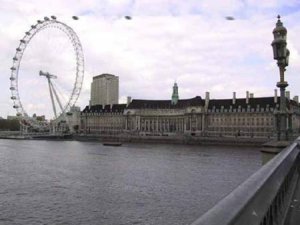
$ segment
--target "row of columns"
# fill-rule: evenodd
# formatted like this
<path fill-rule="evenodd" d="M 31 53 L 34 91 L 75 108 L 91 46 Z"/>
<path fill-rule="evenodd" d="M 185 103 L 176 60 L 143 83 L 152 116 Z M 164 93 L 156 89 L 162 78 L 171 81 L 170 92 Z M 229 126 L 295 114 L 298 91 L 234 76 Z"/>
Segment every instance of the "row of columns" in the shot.
<path fill-rule="evenodd" d="M 189 115 L 177 117 L 151 117 L 129 116 L 126 117 L 125 128 L 127 130 L 133 131 L 152 132 L 165 132 L 182 133 L 190 131 L 195 132 L 203 130 L 203 115 L 193 114 L 194 115 Z"/>
<path fill-rule="evenodd" d="M 161 132 L 183 132 L 184 130 L 184 118 L 153 118 L 149 119 L 141 119 L 140 128 L 141 131 L 154 132 L 152 131 Z"/>

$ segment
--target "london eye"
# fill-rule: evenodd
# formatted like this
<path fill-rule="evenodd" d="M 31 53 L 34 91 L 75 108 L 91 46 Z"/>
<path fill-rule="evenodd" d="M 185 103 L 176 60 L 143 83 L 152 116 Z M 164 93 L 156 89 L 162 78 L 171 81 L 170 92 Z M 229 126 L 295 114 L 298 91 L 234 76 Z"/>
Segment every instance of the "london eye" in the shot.
<path fill-rule="evenodd" d="M 16 110 L 22 126 L 26 126 L 38 131 L 46 131 L 63 122 L 68 126 L 68 120 L 66 115 L 75 104 L 80 94 L 82 86 L 84 74 L 84 59 L 82 47 L 79 38 L 73 29 L 65 23 L 58 21 L 54 15 L 49 18 L 45 16 L 43 20 L 39 20 L 29 28 L 21 39 L 14 55 L 11 69 L 10 84 L 11 98 L 13 102 L 13 108 Z M 37 119 L 36 114 L 45 116 L 48 119 Z"/>

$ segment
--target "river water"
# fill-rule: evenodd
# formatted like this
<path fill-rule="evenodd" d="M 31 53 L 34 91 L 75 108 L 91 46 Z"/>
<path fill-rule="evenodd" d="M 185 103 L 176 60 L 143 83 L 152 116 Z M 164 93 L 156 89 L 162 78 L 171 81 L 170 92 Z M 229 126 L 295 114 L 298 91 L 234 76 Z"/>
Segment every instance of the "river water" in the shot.
<path fill-rule="evenodd" d="M 27 224 L 94 225 L 92 224 L 107 225 L 189 225 L 201 215 L 258 169 L 261 165 L 259 149 L 254 147 L 188 146 L 182 145 L 146 144 L 125 144 L 119 147 L 103 146 L 99 143 L 68 141 L 26 141 L 0 140 L 0 224 L 10 225 Z"/>

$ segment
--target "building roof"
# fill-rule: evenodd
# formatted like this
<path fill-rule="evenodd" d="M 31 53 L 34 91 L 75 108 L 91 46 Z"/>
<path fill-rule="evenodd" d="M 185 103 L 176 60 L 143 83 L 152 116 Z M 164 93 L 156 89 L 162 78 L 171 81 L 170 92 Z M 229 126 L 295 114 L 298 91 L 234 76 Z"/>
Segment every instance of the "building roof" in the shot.
<path fill-rule="evenodd" d="M 126 104 L 119 104 L 109 105 L 101 106 L 103 105 L 86 106 L 82 112 L 83 113 L 106 113 L 117 112 L 122 113 L 126 108 L 130 109 L 177 109 L 189 107 L 194 106 L 205 106 L 205 101 L 199 96 L 189 99 L 184 99 L 178 100 L 178 104 L 172 105 L 171 100 L 151 100 L 133 99 L 131 103 L 126 107 Z M 246 98 L 237 98 L 234 105 L 232 99 L 213 99 L 209 100 L 208 108 L 209 110 L 216 109 L 221 109 L 223 106 L 223 109 L 237 109 L 240 107 L 245 109 L 249 107 L 256 109 L 259 104 L 259 108 L 267 108 L 267 106 L 274 109 L 279 106 L 280 102 L 280 97 L 277 98 L 277 103 L 274 102 L 274 97 L 260 97 L 258 98 L 249 98 L 249 104 L 246 104 Z M 290 108 L 290 105 L 299 106 L 299 103 L 293 100 L 287 100 L 287 108 Z"/>
<path fill-rule="evenodd" d="M 266 108 L 268 104 L 269 108 L 275 108 L 277 107 L 275 106 L 280 104 L 280 97 L 277 98 L 277 103 L 274 102 L 274 97 L 261 97 L 257 98 L 249 98 L 249 104 L 248 104 L 246 102 L 246 98 L 237 98 L 235 102 L 235 104 L 233 104 L 233 99 L 211 99 L 209 102 L 208 109 L 220 109 L 223 105 L 224 109 L 229 109 L 230 107 L 233 109 L 237 108 L 240 106 L 242 108 L 246 108 L 249 106 L 248 105 L 252 108 L 257 108 L 258 104 L 260 108 Z M 288 100 L 286 101 L 288 109 L 290 104 L 294 105 L 298 105 L 297 104 L 294 100 Z"/>
<path fill-rule="evenodd" d="M 204 106 L 205 101 L 199 96 L 196 96 L 196 97 L 189 99 L 184 99 L 178 100 L 177 104 L 172 104 L 171 100 L 149 100 L 133 99 L 131 103 L 129 104 L 128 109 L 160 109 L 179 108 L 185 108 L 191 106 Z"/>
<path fill-rule="evenodd" d="M 83 113 L 103 113 L 120 112 L 124 112 L 125 108 L 126 108 L 126 104 L 116 104 L 112 105 L 112 108 L 111 105 L 105 105 L 104 107 L 101 105 L 96 105 L 89 107 L 90 106 L 86 106 L 82 112 Z"/>
<path fill-rule="evenodd" d="M 98 75 L 93 77 L 93 80 L 101 78 L 117 78 L 119 77 L 112 74 L 108 74 L 106 73 L 104 74 Z"/>
<path fill-rule="evenodd" d="M 260 107 L 264 107 L 267 105 L 271 106 L 269 107 L 274 107 L 275 105 L 274 101 L 274 97 L 263 97 L 261 98 L 249 98 L 249 104 L 248 104 L 246 102 L 246 98 L 237 98 L 235 102 L 235 104 L 233 104 L 233 99 L 213 99 L 209 101 L 208 109 L 217 108 L 221 108 L 222 106 L 225 108 L 229 108 L 230 106 L 233 108 L 238 108 L 239 106 L 242 108 L 247 108 L 247 106 L 250 105 L 251 108 L 256 108 L 258 104 Z M 279 103 L 279 98 L 277 102 Z"/>

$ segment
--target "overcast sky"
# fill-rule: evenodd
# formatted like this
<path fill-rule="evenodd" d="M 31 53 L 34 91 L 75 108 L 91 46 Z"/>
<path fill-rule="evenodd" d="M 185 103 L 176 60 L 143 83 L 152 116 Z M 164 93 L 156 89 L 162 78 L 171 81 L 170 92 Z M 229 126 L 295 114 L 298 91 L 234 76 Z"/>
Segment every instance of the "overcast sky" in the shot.
<path fill-rule="evenodd" d="M 126 96 L 130 96 L 134 99 L 170 99 L 174 82 L 178 82 L 180 99 L 191 98 L 198 95 L 205 97 L 205 92 L 209 90 L 211 98 L 232 98 L 232 92 L 237 92 L 237 97 L 244 97 L 247 90 L 257 97 L 273 95 L 279 76 L 278 68 L 272 56 L 271 43 L 273 39 L 272 31 L 277 20 L 276 15 L 281 14 L 284 25 L 288 30 L 288 47 L 291 53 L 290 64 L 286 72 L 286 79 L 289 84 L 287 89 L 291 91 L 291 96 L 300 95 L 299 87 L 300 83 L 300 0 L 185 0 L 84 0 L 80 1 L 64 0 L 43 1 L 39 0 L 26 0 L 20 1 L 0 0 L 0 90 L 0 116 L 15 115 L 10 98 L 10 69 L 15 50 L 24 34 L 36 20 L 48 16 L 55 15 L 61 21 L 71 26 L 80 38 L 83 47 L 85 60 L 85 74 L 83 88 L 77 104 L 83 108 L 90 100 L 90 85 L 93 76 L 103 73 L 110 73 L 119 76 L 120 102 L 126 102 Z M 37 89 L 37 82 L 44 82 L 35 71 L 27 77 L 24 71 L 20 76 L 20 84 L 21 100 L 29 114 L 35 113 L 48 115 L 51 110 L 48 88 Z M 32 68 L 38 69 L 39 59 L 53 57 L 53 53 L 35 50 L 50 44 L 50 49 L 59 56 L 67 44 L 61 44 L 54 33 L 48 31 L 45 38 L 41 35 L 35 39 L 25 52 L 20 71 Z M 62 66 L 67 64 L 68 60 L 63 64 L 47 60 L 54 71 L 60 71 Z M 75 14 L 80 19 L 76 22 L 70 18 Z M 232 16 L 236 20 L 226 20 L 225 16 Z M 132 20 L 123 19 L 127 15 L 131 16 Z M 33 90 L 38 90 L 35 95 Z"/>

